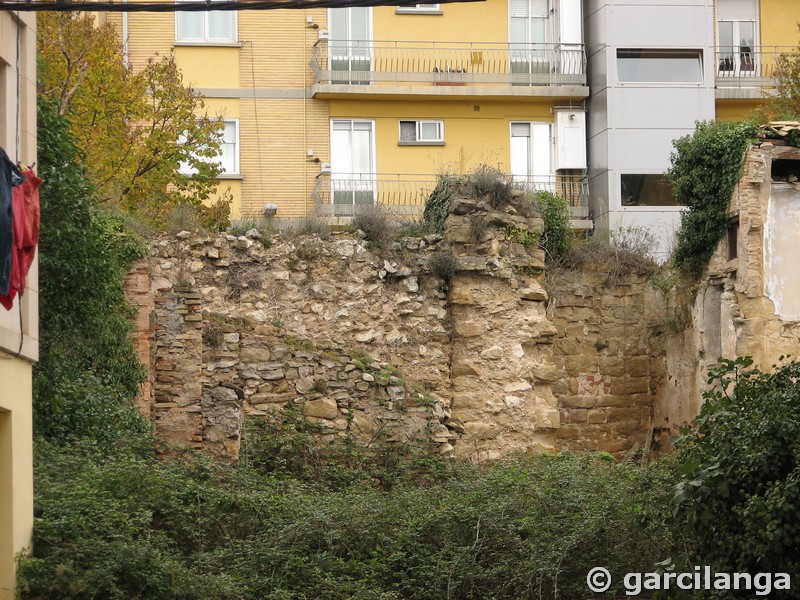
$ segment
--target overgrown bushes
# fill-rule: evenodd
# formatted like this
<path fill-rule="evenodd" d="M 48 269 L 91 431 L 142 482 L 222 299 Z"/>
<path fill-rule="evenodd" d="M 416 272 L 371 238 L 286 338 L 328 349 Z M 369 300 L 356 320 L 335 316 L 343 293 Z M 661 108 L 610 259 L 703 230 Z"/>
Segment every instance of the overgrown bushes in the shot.
<path fill-rule="evenodd" d="M 748 142 L 756 135 L 756 128 L 753 124 L 718 121 L 698 122 L 694 134 L 682 137 L 674 142 L 676 150 L 671 157 L 671 166 L 668 174 L 678 204 L 685 205 L 688 209 L 682 216 L 673 258 L 675 265 L 689 275 L 699 275 L 727 231 L 728 219 L 727 209 L 731 195 L 740 175 Z"/>
<path fill-rule="evenodd" d="M 668 468 L 612 464 L 597 457 L 564 454 L 512 459 L 486 467 L 446 464 L 432 457 L 427 467 L 399 467 L 404 474 L 389 491 L 382 491 L 367 480 L 355 480 L 349 485 L 304 482 L 283 471 L 245 466 L 233 469 L 197 459 L 168 458 L 158 461 L 130 451 L 102 457 L 79 447 L 68 454 L 40 444 L 38 452 L 35 558 L 21 561 L 22 598 L 263 599 L 483 599 L 584 598 L 586 571 L 599 564 L 616 573 L 645 570 L 671 552 L 675 541 L 667 527 L 668 493 L 673 480 Z M 345 469 L 346 462 L 325 467 Z"/>
<path fill-rule="evenodd" d="M 709 382 L 715 386 L 704 394 L 704 403 L 695 427 L 678 440 L 683 477 L 676 489 L 676 503 L 689 534 L 697 541 L 697 554 L 721 571 L 732 572 L 800 573 L 800 448 L 800 363 L 793 362 L 780 366 L 770 375 L 752 368 L 751 358 L 740 358 L 735 360 L 722 360 L 717 367 L 709 371 Z M 774 592 L 770 597 L 781 598 L 798 597 L 789 593 Z"/>
<path fill-rule="evenodd" d="M 63 117 L 58 116 L 51 101 L 39 99 L 39 151 L 40 173 L 44 181 L 40 191 L 42 223 L 39 252 L 41 288 L 40 305 L 40 359 L 34 370 L 34 425 L 38 435 L 57 440 L 86 438 L 109 443 L 121 435 L 147 430 L 131 403 L 144 375 L 130 341 L 129 308 L 123 293 L 123 279 L 132 261 L 143 253 L 143 246 L 125 225 L 124 219 L 97 206 L 91 186 L 77 162 L 77 151 Z"/>

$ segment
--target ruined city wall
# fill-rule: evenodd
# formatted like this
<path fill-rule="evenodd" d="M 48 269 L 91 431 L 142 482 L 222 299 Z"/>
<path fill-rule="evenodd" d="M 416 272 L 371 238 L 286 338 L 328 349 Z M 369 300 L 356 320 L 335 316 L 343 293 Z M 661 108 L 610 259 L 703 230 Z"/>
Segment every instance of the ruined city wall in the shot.
<path fill-rule="evenodd" d="M 200 236 L 185 232 L 156 241 L 147 263 L 151 304 L 149 332 L 139 332 L 140 345 L 148 344 L 153 385 L 148 405 L 158 434 L 169 441 L 235 460 L 250 417 L 271 417 L 293 406 L 318 426 L 320 444 L 347 437 L 365 445 L 380 439 L 390 443 L 433 444 L 443 454 L 482 460 L 518 451 L 567 448 L 604 450 L 620 455 L 649 447 L 654 393 L 665 373 L 659 326 L 660 304 L 645 272 L 610 280 L 603 270 L 576 271 L 546 280 L 544 257 L 537 242 L 543 222 L 513 203 L 496 211 L 486 199 L 459 199 L 447 221 L 444 236 L 404 237 L 380 249 L 347 232 L 327 238 L 278 234 L 266 245 L 255 230 L 243 236 Z M 432 256 L 452 256 L 452 274 L 432 265 Z"/>
<path fill-rule="evenodd" d="M 750 149 L 746 158 L 742 175 L 732 195 L 729 207 L 730 223 L 728 234 L 715 251 L 703 276 L 691 293 L 682 298 L 674 292 L 672 328 L 666 344 L 667 379 L 659 389 L 655 406 L 655 421 L 664 439 L 698 415 L 702 401 L 702 393 L 708 389 L 707 372 L 721 358 L 752 357 L 756 368 L 769 372 L 782 356 L 798 357 L 800 349 L 800 280 L 797 276 L 797 234 L 800 223 L 800 191 L 797 183 L 800 172 L 800 149 L 766 142 Z"/>

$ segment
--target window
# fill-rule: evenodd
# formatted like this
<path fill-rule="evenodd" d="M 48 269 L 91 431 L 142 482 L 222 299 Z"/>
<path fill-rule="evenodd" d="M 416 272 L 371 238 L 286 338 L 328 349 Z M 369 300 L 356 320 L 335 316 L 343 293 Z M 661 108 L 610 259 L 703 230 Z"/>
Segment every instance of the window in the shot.
<path fill-rule="evenodd" d="M 197 43 L 233 43 L 237 41 L 237 21 L 235 11 L 179 11 L 175 13 L 176 33 L 176 42 Z"/>
<path fill-rule="evenodd" d="M 549 13 L 548 0 L 509 0 L 509 32 L 512 84 L 519 85 L 529 85 L 538 81 L 537 76 L 550 75 L 550 58 L 547 48 L 549 24 Z"/>
<path fill-rule="evenodd" d="M 757 42 L 758 26 L 758 10 L 756 0 L 718 0 L 717 9 L 717 41 L 718 49 L 717 66 L 719 75 L 752 74 L 757 70 L 758 46 Z"/>
<path fill-rule="evenodd" d="M 333 84 L 366 85 L 370 84 L 370 72 L 372 68 L 372 17 L 371 8 L 358 6 L 357 7 L 331 8 L 328 13 L 329 33 L 329 69 L 333 71 L 332 80 Z"/>
<path fill-rule="evenodd" d="M 552 144 L 551 127 L 550 123 L 525 122 L 511 122 L 510 156 L 511 174 L 515 182 L 533 189 L 545 189 L 550 190 L 549 185 L 553 182 L 552 171 Z"/>
<path fill-rule="evenodd" d="M 399 140 L 399 144 L 435 144 L 444 142 L 443 125 L 443 121 L 399 121 L 399 131 L 400 135 Z"/>
<path fill-rule="evenodd" d="M 679 83 L 702 83 L 703 79 L 702 66 L 702 50 L 644 49 L 617 49 L 617 62 L 618 78 L 620 82 Z"/>
<path fill-rule="evenodd" d="M 399 13 L 408 13 L 431 14 L 441 14 L 440 4 L 420 4 L 405 6 L 398 6 L 396 12 Z"/>
<path fill-rule="evenodd" d="M 343 216 L 352 214 L 353 206 L 359 204 L 372 204 L 376 201 L 375 155 L 374 122 L 364 120 L 343 120 L 337 119 L 331 121 L 331 182 L 333 210 L 335 215 Z"/>
<path fill-rule="evenodd" d="M 665 174 L 621 174 L 621 203 L 623 207 L 638 206 L 679 206 L 674 198 L 671 184 Z"/>
<path fill-rule="evenodd" d="M 205 158 L 199 159 L 212 163 L 218 163 L 222 169 L 221 175 L 239 175 L 239 151 L 238 120 L 224 120 L 223 125 L 220 131 L 221 137 L 220 154 L 212 158 Z M 197 171 L 187 163 L 181 163 L 179 169 L 181 173 L 188 175 L 194 174 Z"/>

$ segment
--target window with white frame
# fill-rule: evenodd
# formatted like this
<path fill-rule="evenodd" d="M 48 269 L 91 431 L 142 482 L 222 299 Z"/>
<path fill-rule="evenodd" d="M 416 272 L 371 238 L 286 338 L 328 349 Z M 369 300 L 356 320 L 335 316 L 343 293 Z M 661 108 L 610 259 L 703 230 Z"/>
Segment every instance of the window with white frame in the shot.
<path fill-rule="evenodd" d="M 235 11 L 223 11 L 176 11 L 175 15 L 176 33 L 176 42 L 204 44 L 217 44 L 232 43 L 237 42 L 237 16 Z"/>
<path fill-rule="evenodd" d="M 399 144 L 435 144 L 444 142 L 444 128 L 443 121 L 439 120 L 419 120 L 415 121 L 409 120 L 401 120 L 399 123 Z"/>
<path fill-rule="evenodd" d="M 617 60 L 618 80 L 622 83 L 702 83 L 703 79 L 702 60 L 702 49 L 649 49 L 636 48 L 634 49 L 617 49 Z"/>
<path fill-rule="evenodd" d="M 221 175 L 239 175 L 239 144 L 238 119 L 232 119 L 223 121 L 220 131 L 220 154 L 210 158 L 203 157 L 198 159 L 211 163 L 219 164 L 221 168 Z M 187 175 L 194 175 L 197 171 L 189 163 L 181 162 L 179 168 L 180 172 Z"/>
<path fill-rule="evenodd" d="M 419 4 L 404 6 L 398 6 L 396 12 L 401 13 L 420 13 L 424 14 L 439 13 L 441 12 L 440 4 L 422 3 L 424 4 Z"/>

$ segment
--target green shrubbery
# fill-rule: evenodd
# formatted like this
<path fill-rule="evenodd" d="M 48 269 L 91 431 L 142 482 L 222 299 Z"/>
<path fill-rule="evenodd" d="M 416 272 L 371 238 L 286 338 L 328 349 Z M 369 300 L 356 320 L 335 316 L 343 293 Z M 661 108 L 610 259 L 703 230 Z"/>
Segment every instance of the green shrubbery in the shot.
<path fill-rule="evenodd" d="M 683 213 L 673 258 L 674 263 L 687 274 L 696 276 L 703 269 L 727 230 L 728 220 L 728 206 L 732 193 L 741 173 L 746 147 L 757 131 L 753 124 L 716 121 L 698 122 L 694 134 L 682 137 L 674 142 L 676 150 L 671 157 L 671 167 L 668 173 L 677 203 L 687 207 L 688 211 Z"/>
<path fill-rule="evenodd" d="M 599 563 L 616 573 L 648 569 L 670 552 L 675 542 L 667 526 L 669 490 L 673 482 L 670 470 L 656 466 L 645 469 L 567 454 L 511 459 L 483 468 L 432 460 L 401 471 L 414 477 L 398 477 L 390 491 L 382 491 L 367 480 L 354 480 L 348 485 L 307 482 L 265 464 L 232 468 L 193 458 L 154 459 L 126 450 L 109 457 L 77 447 L 68 453 L 41 443 L 38 450 L 35 558 L 22 560 L 20 575 L 24 598 L 193 598 L 278 599 L 289 598 L 476 599 L 573 598 L 585 596 L 585 572 Z"/>
<path fill-rule="evenodd" d="M 40 305 L 40 359 L 35 368 L 34 381 L 35 428 L 38 435 L 57 440 L 88 438 L 107 443 L 121 435 L 147 430 L 131 403 L 145 374 L 129 340 L 131 328 L 128 318 L 130 310 L 123 293 L 123 280 L 132 261 L 143 254 L 143 244 L 127 229 L 123 218 L 97 206 L 90 183 L 77 163 L 77 152 L 64 118 L 57 115 L 51 102 L 42 98 L 39 109 L 39 151 L 40 173 L 44 181 L 40 191 L 42 223 L 39 252 L 41 288 Z"/>
<path fill-rule="evenodd" d="M 800 574 L 800 393 L 800 363 L 792 362 L 776 368 L 774 374 L 766 374 L 752 368 L 752 360 L 747 357 L 734 360 L 722 360 L 717 368 L 710 370 L 708 381 L 716 386 L 704 395 L 705 402 L 695 428 L 678 440 L 683 479 L 676 488 L 676 502 L 689 534 L 696 542 L 698 555 L 721 571 L 734 571 Z M 771 597 L 798 597 L 796 592 L 783 596 L 776 592 Z"/>

